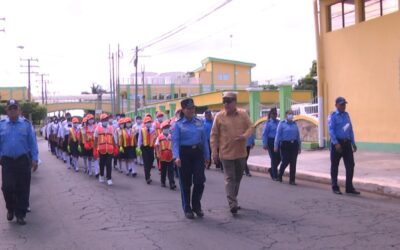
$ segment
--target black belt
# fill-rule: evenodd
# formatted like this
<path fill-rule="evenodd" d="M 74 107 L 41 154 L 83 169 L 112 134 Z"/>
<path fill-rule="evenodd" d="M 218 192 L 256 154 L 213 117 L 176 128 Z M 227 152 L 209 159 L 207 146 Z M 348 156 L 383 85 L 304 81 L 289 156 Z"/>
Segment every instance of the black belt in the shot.
<path fill-rule="evenodd" d="M 200 147 L 201 149 L 200 144 L 197 144 L 193 145 L 181 145 L 181 148 L 186 149 L 200 149 Z"/>
<path fill-rule="evenodd" d="M 350 139 L 337 139 L 339 143 L 349 143 L 350 141 Z"/>
<path fill-rule="evenodd" d="M 15 157 L 6 156 L 2 156 L 2 159 L 9 160 L 15 160 L 13 161 L 18 160 L 26 159 L 28 156 L 27 154 L 25 154 Z"/>
<path fill-rule="evenodd" d="M 292 140 L 290 141 L 282 141 L 282 143 L 288 143 L 292 144 L 297 143 L 297 140 Z"/>

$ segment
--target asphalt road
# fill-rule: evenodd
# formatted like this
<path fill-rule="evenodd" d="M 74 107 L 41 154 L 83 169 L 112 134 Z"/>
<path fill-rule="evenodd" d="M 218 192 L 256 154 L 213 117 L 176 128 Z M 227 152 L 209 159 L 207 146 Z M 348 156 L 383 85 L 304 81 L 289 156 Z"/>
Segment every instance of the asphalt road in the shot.
<path fill-rule="evenodd" d="M 142 167 L 136 179 L 113 172 L 114 186 L 109 187 L 83 174 L 67 170 L 66 166 L 49 154 L 45 141 L 39 141 L 42 164 L 38 172 L 33 174 L 32 181 L 31 202 L 32 212 L 28 214 L 26 227 L 6 220 L 6 212 L 3 199 L 0 203 L 0 249 L 98 249 L 171 249 L 175 250 L 202 249 L 389 249 L 400 249 L 400 200 L 364 193 L 358 197 L 346 195 L 340 196 L 332 194 L 328 186 L 305 182 L 299 182 L 297 187 L 274 182 L 264 176 L 244 177 L 239 196 L 239 202 L 243 209 L 234 218 L 229 212 L 224 191 L 223 174 L 212 169 L 206 172 L 207 180 L 203 201 L 204 219 L 186 220 L 182 212 L 179 192 L 160 187 L 159 176 L 153 169 L 153 182 L 150 186 L 145 184 Z"/>

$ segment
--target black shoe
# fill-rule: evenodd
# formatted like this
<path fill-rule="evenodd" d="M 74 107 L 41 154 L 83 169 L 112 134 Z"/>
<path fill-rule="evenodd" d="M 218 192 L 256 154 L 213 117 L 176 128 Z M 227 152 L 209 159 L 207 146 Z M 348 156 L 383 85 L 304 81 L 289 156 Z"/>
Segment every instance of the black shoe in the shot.
<path fill-rule="evenodd" d="M 7 214 L 7 219 L 8 221 L 12 221 L 14 218 L 14 212 L 10 211 L 8 211 Z"/>
<path fill-rule="evenodd" d="M 204 212 L 200 209 L 192 211 L 198 216 L 196 217 L 200 217 L 200 218 L 204 217 Z"/>
<path fill-rule="evenodd" d="M 176 189 L 176 185 L 174 184 L 173 183 L 170 187 L 171 190 L 175 190 Z"/>
<path fill-rule="evenodd" d="M 161 187 L 166 187 L 166 184 L 165 183 L 161 183 Z"/>
<path fill-rule="evenodd" d="M 292 185 L 296 186 L 297 184 L 293 181 L 288 183 L 291 185 Z"/>
<path fill-rule="evenodd" d="M 358 191 L 354 189 L 350 189 L 352 190 L 346 190 L 346 193 L 349 194 L 359 195 L 362 194 Z"/>
<path fill-rule="evenodd" d="M 241 210 L 241 206 L 237 206 L 237 210 Z"/>
<path fill-rule="evenodd" d="M 282 182 L 282 177 L 277 177 L 277 181 L 279 182 Z"/>
<path fill-rule="evenodd" d="M 97 174 L 95 176 L 97 180 L 99 178 L 99 174 Z"/>
<path fill-rule="evenodd" d="M 245 175 L 248 177 L 250 177 L 253 176 L 249 173 Z"/>
<path fill-rule="evenodd" d="M 193 212 L 185 212 L 185 217 L 188 219 L 194 219 L 195 218 Z"/>
<path fill-rule="evenodd" d="M 31 212 L 31 208 L 29 207 L 28 206 L 26 210 L 28 213 Z"/>
<path fill-rule="evenodd" d="M 236 205 L 234 208 L 233 206 L 230 210 L 231 213 L 233 214 L 237 214 L 238 210 L 238 208 Z"/>
<path fill-rule="evenodd" d="M 342 193 L 339 188 L 334 188 L 332 189 L 333 193 L 340 195 L 342 195 Z"/>
<path fill-rule="evenodd" d="M 21 218 L 17 218 L 17 224 L 21 225 L 25 225 L 26 223 L 26 222 L 23 217 L 19 217 Z"/>
<path fill-rule="evenodd" d="M 137 173 L 132 173 L 132 177 L 136 177 L 137 175 Z"/>
<path fill-rule="evenodd" d="M 148 184 L 151 184 L 152 180 L 150 179 L 146 180 L 147 185 Z"/>

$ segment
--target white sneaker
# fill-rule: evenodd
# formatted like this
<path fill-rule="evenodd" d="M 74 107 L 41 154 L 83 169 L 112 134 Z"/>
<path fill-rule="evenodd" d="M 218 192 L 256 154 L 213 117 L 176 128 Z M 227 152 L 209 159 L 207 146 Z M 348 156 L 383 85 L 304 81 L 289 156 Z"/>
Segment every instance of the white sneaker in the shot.
<path fill-rule="evenodd" d="M 99 176 L 99 182 L 102 183 L 104 182 L 104 177 L 103 176 Z"/>
<path fill-rule="evenodd" d="M 113 183 L 111 179 L 109 180 L 107 180 L 107 185 L 109 185 L 109 186 L 113 185 Z"/>

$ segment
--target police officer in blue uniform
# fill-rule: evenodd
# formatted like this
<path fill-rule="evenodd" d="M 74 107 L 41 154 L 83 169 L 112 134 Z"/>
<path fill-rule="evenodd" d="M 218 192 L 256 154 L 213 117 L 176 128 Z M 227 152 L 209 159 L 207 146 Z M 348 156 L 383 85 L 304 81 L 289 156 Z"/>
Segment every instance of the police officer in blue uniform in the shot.
<path fill-rule="evenodd" d="M 273 180 L 277 182 L 278 174 L 278 169 L 277 171 L 280 161 L 281 163 L 281 158 L 279 152 L 274 152 L 274 143 L 276 135 L 278 124 L 279 126 L 279 121 L 277 118 L 277 110 L 276 108 L 272 108 L 269 113 L 268 115 L 268 119 L 265 123 L 265 127 L 264 127 L 262 139 L 263 141 L 263 149 L 268 150 L 271 162 L 271 166 L 269 170 L 270 175 Z"/>
<path fill-rule="evenodd" d="M 15 215 L 18 224 L 22 225 L 26 225 L 25 218 L 29 202 L 29 194 L 31 175 L 31 170 L 36 171 L 38 167 L 38 149 L 35 135 L 30 122 L 20 116 L 21 112 L 18 102 L 11 98 L 7 103 L 6 112 L 8 117 L 0 121 L 0 162 L 2 166 L 2 188 L 7 210 L 7 220 L 12 221 Z"/>
<path fill-rule="evenodd" d="M 172 136 L 172 145 L 174 160 L 179 170 L 180 187 L 181 191 L 182 205 L 186 218 L 190 219 L 194 219 L 194 213 L 199 217 L 203 217 L 204 215 L 201 205 L 201 200 L 204 189 L 204 184 L 206 180 L 205 175 L 205 167 L 209 162 L 210 154 L 207 139 L 205 132 L 203 121 L 195 117 L 195 106 L 192 98 L 188 98 L 181 101 L 182 112 L 179 120 L 174 125 Z M 193 192 L 191 192 L 192 181 L 193 183 Z"/>
<path fill-rule="evenodd" d="M 331 170 L 331 175 L 332 189 L 335 194 L 342 194 L 338 185 L 337 179 L 340 160 L 343 157 L 346 173 L 346 193 L 359 195 L 360 193 L 353 187 L 352 178 L 353 180 L 355 162 L 353 152 L 357 152 L 357 147 L 355 143 L 354 134 L 352 125 L 349 114 L 345 111 L 347 102 L 345 98 L 341 97 L 337 97 L 335 104 L 337 110 L 329 115 L 328 122 L 329 132 L 331 144 L 330 148 Z"/>
<path fill-rule="evenodd" d="M 293 121 L 294 115 L 292 110 L 288 110 L 286 113 L 286 119 L 280 122 L 277 128 L 277 131 L 274 143 L 274 152 L 278 152 L 279 149 L 282 161 L 281 165 L 279 169 L 278 177 L 278 181 L 282 182 L 282 178 L 286 168 L 290 163 L 289 185 L 296 185 L 295 180 L 297 157 L 301 152 L 301 143 L 299 130 L 297 124 Z"/>

